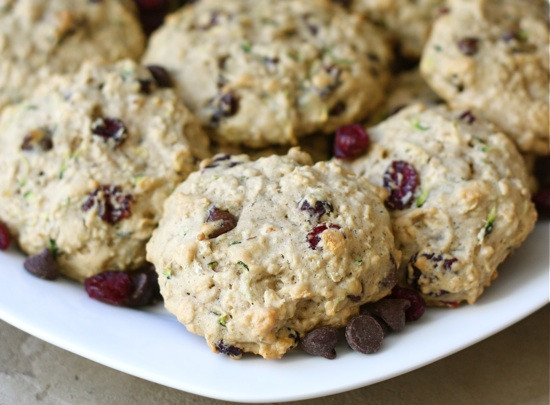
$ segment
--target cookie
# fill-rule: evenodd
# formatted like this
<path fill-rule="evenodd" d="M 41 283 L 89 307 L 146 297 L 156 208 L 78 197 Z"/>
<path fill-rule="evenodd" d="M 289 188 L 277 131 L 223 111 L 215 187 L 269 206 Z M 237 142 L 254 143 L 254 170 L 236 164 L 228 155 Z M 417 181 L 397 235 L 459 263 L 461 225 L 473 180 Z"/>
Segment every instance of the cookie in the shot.
<path fill-rule="evenodd" d="M 450 12 L 437 20 L 421 60 L 421 71 L 432 88 L 451 105 L 459 109 L 469 109 L 495 124 L 512 137 L 522 151 L 543 154 L 550 154 L 549 97 L 549 47 L 548 2 L 541 0 L 526 1 L 516 0 L 463 0 L 450 2 Z"/>
<path fill-rule="evenodd" d="M 84 59 L 111 62 L 124 58 L 138 58 L 144 49 L 144 37 L 134 12 L 117 0 L 90 1 L 86 0 L 0 0 L 0 109 L 7 104 L 20 101 L 24 97 L 30 94 L 37 85 L 48 80 L 50 75 L 56 73 L 73 73 L 79 69 Z"/>
<path fill-rule="evenodd" d="M 444 106 L 429 107 L 419 104 L 408 107 L 380 124 L 368 130 L 372 144 L 365 155 L 346 165 L 356 173 L 387 189 L 386 205 L 390 210 L 397 247 L 404 253 L 401 268 L 407 283 L 419 291 L 430 305 L 457 306 L 462 300 L 472 304 L 496 277 L 499 264 L 517 247 L 521 244 L 534 227 L 537 216 L 530 198 L 528 177 L 523 159 L 512 142 L 494 126 L 481 120 L 470 112 L 453 111 Z"/>
<path fill-rule="evenodd" d="M 24 103 L 6 107 L 0 115 L 0 141 L 2 145 L 0 164 L 0 219 L 7 224 L 23 250 L 32 255 L 42 252 L 47 246 L 56 252 L 58 264 L 65 275 L 80 280 L 105 270 L 124 270 L 139 267 L 145 261 L 145 244 L 159 221 L 164 200 L 171 192 L 195 167 L 198 161 L 208 155 L 208 140 L 195 117 L 183 107 L 172 89 L 158 88 L 150 71 L 130 61 L 124 61 L 112 66 L 85 64 L 77 74 L 52 78 Z"/>
<path fill-rule="evenodd" d="M 235 156 L 220 155 L 202 163 L 200 171 L 192 174 L 176 190 L 165 204 L 165 213 L 147 248 L 147 259 L 155 264 L 165 305 L 191 332 L 204 336 L 212 349 L 238 358 L 243 352 L 252 352 L 267 358 L 278 358 L 295 345 L 300 337 L 320 326 L 344 326 L 350 317 L 357 314 L 361 304 L 379 299 L 388 294 L 396 281 L 395 264 L 400 258 L 400 253 L 394 249 L 388 214 L 382 202 L 384 191 L 333 163 L 322 162 L 312 166 L 309 155 L 292 148 L 287 156 L 273 156 L 252 161 L 245 155 Z"/>
<path fill-rule="evenodd" d="M 258 149 L 248 148 L 237 145 L 222 145 L 212 142 L 211 147 L 212 155 L 221 154 L 229 154 L 231 155 L 246 154 L 253 160 L 263 157 L 268 157 L 272 155 L 286 155 L 291 147 L 281 145 Z M 301 150 L 309 154 L 313 162 L 326 161 L 332 157 L 332 138 L 323 134 L 315 134 L 299 138 L 299 145 Z"/>
<path fill-rule="evenodd" d="M 391 54 L 379 31 L 359 16 L 351 14 L 327 0 L 227 0 L 222 2 L 215 0 L 201 0 L 168 17 L 164 25 L 152 36 L 144 57 L 145 63 L 162 65 L 171 72 L 184 103 L 201 119 L 203 124 L 218 141 L 258 148 L 278 144 L 297 144 L 297 138 L 315 132 L 331 132 L 344 123 L 352 122 L 368 115 L 383 101 Z"/>
<path fill-rule="evenodd" d="M 407 58 L 417 59 L 421 56 L 423 48 L 428 38 L 434 21 L 439 14 L 446 11 L 445 5 L 447 0 L 332 0 L 333 2 L 341 4 L 351 10 L 365 15 L 370 20 L 382 27 L 389 33 L 389 35 L 398 46 L 400 53 Z"/>
<path fill-rule="evenodd" d="M 388 91 L 387 99 L 379 109 L 368 120 L 368 125 L 374 125 L 394 114 L 406 107 L 415 103 L 422 103 L 428 105 L 436 105 L 442 102 L 435 92 L 431 89 L 421 75 L 418 69 L 403 72 L 391 78 Z"/>

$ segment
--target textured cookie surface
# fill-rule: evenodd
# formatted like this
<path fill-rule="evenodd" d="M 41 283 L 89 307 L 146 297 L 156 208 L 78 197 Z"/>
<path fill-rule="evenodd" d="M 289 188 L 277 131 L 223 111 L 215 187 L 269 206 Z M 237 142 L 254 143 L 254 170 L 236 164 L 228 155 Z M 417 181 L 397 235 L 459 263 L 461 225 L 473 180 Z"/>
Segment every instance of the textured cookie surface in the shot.
<path fill-rule="evenodd" d="M 0 164 L 0 219 L 8 225 L 25 252 L 35 254 L 52 245 L 58 250 L 58 261 L 66 275 L 79 280 L 105 270 L 124 270 L 142 265 L 145 257 L 145 244 L 158 222 L 164 200 L 180 181 L 194 169 L 197 160 L 207 156 L 208 140 L 196 119 L 180 103 L 172 89 L 157 89 L 150 72 L 128 60 L 109 68 L 86 63 L 79 73 L 65 77 L 54 77 L 24 103 L 6 107 L 0 117 L 0 138 L 2 145 Z"/>
<path fill-rule="evenodd" d="M 387 80 L 387 67 L 390 55 L 386 44 L 377 30 L 359 16 L 351 14 L 327 0 L 225 0 L 202 0 L 170 16 L 163 27 L 153 35 L 144 57 L 145 63 L 159 64 L 169 69 L 187 106 L 194 112 L 219 140 L 260 148 L 271 144 L 296 144 L 297 137 L 318 131 L 330 132 L 344 123 L 352 122 L 369 114 L 383 99 L 383 90 Z"/>
<path fill-rule="evenodd" d="M 144 38 L 135 16 L 117 0 L 90 1 L 86 0 L 0 0 L 0 108 L 10 103 L 15 102 L 28 95 L 39 84 L 48 80 L 51 74 L 76 72 L 84 60 L 112 62 L 124 58 L 139 58 L 144 46 Z"/>
<path fill-rule="evenodd" d="M 212 349 L 224 352 L 231 346 L 237 356 L 240 351 L 256 353 L 266 358 L 279 358 L 308 331 L 323 325 L 342 326 L 357 312 L 361 304 L 379 299 L 389 293 L 396 281 L 395 262 L 399 261 L 400 253 L 394 249 L 388 214 L 382 202 L 384 190 L 356 177 L 336 164 L 322 162 L 312 166 L 308 155 L 293 148 L 287 156 L 273 156 L 251 162 L 246 155 L 235 156 L 221 155 L 203 162 L 201 171 L 193 173 L 176 190 L 165 204 L 165 214 L 147 247 L 147 258 L 156 266 L 166 307 L 192 332 L 203 335 Z"/>
<path fill-rule="evenodd" d="M 446 0 L 332 0 L 336 3 L 346 5 L 353 11 L 366 15 L 368 19 L 385 28 L 393 39 L 398 43 L 400 51 L 404 56 L 411 58 L 419 58 L 422 53 L 423 47 L 428 38 L 434 20 L 444 7 Z"/>
<path fill-rule="evenodd" d="M 385 101 L 380 107 L 375 114 L 371 116 L 368 122 L 373 125 L 394 114 L 407 106 L 417 103 L 422 103 L 428 105 L 435 105 L 443 102 L 428 85 L 421 75 L 418 69 L 409 71 L 403 72 L 391 78 L 388 90 L 388 95 Z"/>
<path fill-rule="evenodd" d="M 406 271 L 406 281 L 419 290 L 430 304 L 452 306 L 464 300 L 472 304 L 497 275 L 497 267 L 526 237 L 533 228 L 537 216 L 530 199 L 527 174 L 523 159 L 511 141 L 491 124 L 481 122 L 473 114 L 451 111 L 444 107 L 426 107 L 422 105 L 413 105 L 368 131 L 373 142 L 369 152 L 349 165 L 354 172 L 391 191 L 386 203 L 390 210 L 396 243 L 403 253 L 402 269 Z"/>
<path fill-rule="evenodd" d="M 519 0 L 463 0 L 450 2 L 450 12 L 437 20 L 422 58 L 421 71 L 433 89 L 450 104 L 459 109 L 470 109 L 496 124 L 513 138 L 522 151 L 546 154 L 550 153 L 549 100 L 550 61 L 549 44 L 548 3 L 542 0 L 523 1 Z"/>

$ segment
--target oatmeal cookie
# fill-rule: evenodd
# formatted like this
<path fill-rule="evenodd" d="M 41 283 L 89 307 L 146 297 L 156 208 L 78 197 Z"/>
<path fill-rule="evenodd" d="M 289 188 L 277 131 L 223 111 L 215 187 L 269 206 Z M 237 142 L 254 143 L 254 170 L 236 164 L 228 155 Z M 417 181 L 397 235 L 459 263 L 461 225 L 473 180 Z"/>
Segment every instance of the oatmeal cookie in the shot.
<path fill-rule="evenodd" d="M 273 156 L 252 161 L 245 155 L 235 156 L 219 155 L 202 163 L 200 171 L 192 174 L 176 190 L 165 204 L 165 214 L 147 247 L 147 259 L 155 264 L 165 305 L 190 331 L 205 336 L 211 349 L 238 357 L 244 352 L 252 352 L 267 358 L 279 358 L 297 343 L 298 338 L 314 328 L 325 325 L 342 327 L 363 303 L 377 300 L 388 294 L 397 280 L 395 263 L 400 260 L 400 254 L 394 247 L 388 214 L 381 200 L 386 192 L 333 163 L 321 161 L 312 167 L 309 155 L 292 148 L 287 156 Z"/>
<path fill-rule="evenodd" d="M 385 204 L 390 210 L 397 247 L 403 251 L 402 270 L 406 275 L 406 282 L 420 291 L 429 304 L 454 306 L 463 301 L 474 303 L 484 290 L 497 276 L 497 267 L 514 249 L 520 245 L 533 228 L 536 220 L 536 213 L 530 197 L 528 176 L 523 159 L 512 142 L 491 124 L 483 122 L 471 112 L 453 111 L 444 106 L 429 107 L 420 104 L 409 107 L 369 130 L 372 145 L 365 155 L 346 165 L 360 176 L 364 176 L 375 184 L 382 185 L 390 192 Z"/>
<path fill-rule="evenodd" d="M 152 36 L 143 60 L 166 67 L 172 74 L 181 96 L 186 104 L 218 140 L 258 148 L 274 144 L 297 144 L 297 138 L 317 131 L 331 132 L 341 125 L 365 117 L 383 101 L 385 84 L 388 78 L 387 67 L 392 56 L 379 31 L 358 15 L 353 15 L 332 4 L 329 0 L 201 0 L 168 17 L 164 25 Z"/>
<path fill-rule="evenodd" d="M 84 59 L 89 60 L 111 62 L 124 58 L 137 58 L 141 55 L 144 45 L 144 38 L 134 13 L 117 0 L 90 1 L 86 0 L 0 0 L 0 109 L 7 104 L 20 101 L 24 97 L 29 95 L 39 84 L 48 80 L 51 74 L 62 73 L 74 73 L 79 69 Z"/>
<path fill-rule="evenodd" d="M 388 91 L 388 95 L 386 100 L 376 113 L 372 115 L 368 121 L 368 125 L 374 125 L 396 113 L 407 106 L 417 103 L 422 103 L 428 105 L 435 105 L 443 102 L 432 89 L 428 85 L 421 75 L 418 69 L 413 70 L 403 72 L 391 78 Z"/>
<path fill-rule="evenodd" d="M 332 0 L 333 2 L 341 4 L 345 6 L 352 11 L 364 14 L 370 20 L 386 29 L 390 36 L 398 45 L 400 53 L 407 58 L 417 59 L 421 56 L 423 48 L 429 36 L 432 24 L 437 16 L 441 13 L 446 11 L 445 5 L 447 0 Z"/>
<path fill-rule="evenodd" d="M 462 0 L 450 2 L 450 12 L 437 20 L 421 61 L 421 71 L 432 88 L 454 108 L 469 109 L 497 125 L 513 138 L 522 151 L 543 154 L 550 154 L 549 97 L 550 70 L 548 4 L 545 0 L 524 1 L 520 0 Z"/>
<path fill-rule="evenodd" d="M 32 255 L 42 252 L 45 247 L 51 247 L 56 253 L 62 272 L 69 277 L 80 280 L 105 270 L 123 270 L 137 267 L 145 261 L 145 244 L 158 222 L 164 200 L 170 193 L 195 167 L 199 159 L 207 156 L 208 140 L 195 117 L 182 106 L 173 90 L 159 88 L 150 72 L 130 61 L 123 61 L 112 67 L 86 63 L 76 75 L 53 77 L 25 102 L 5 108 L 0 116 L 0 141 L 2 145 L 0 164 L 0 220 L 6 223 L 24 251 Z"/>

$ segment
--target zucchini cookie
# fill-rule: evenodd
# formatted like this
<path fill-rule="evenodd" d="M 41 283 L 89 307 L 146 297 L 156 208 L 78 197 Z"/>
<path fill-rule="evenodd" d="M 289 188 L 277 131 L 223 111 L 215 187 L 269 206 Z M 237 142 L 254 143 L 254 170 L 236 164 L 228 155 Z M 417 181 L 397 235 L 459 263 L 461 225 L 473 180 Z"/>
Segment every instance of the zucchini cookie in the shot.
<path fill-rule="evenodd" d="M 49 246 L 57 253 L 57 260 L 64 275 L 80 280 L 105 270 L 124 270 L 138 267 L 145 261 L 145 245 L 160 218 L 163 201 L 196 166 L 198 160 L 207 156 L 208 140 L 195 117 L 183 107 L 173 90 L 159 88 L 152 73 L 130 61 L 122 61 L 113 66 L 85 64 L 76 75 L 53 77 L 24 103 L 6 107 L 0 115 L 0 139 L 2 146 L 0 164 L 0 220 L 6 223 L 24 251 L 33 256 Z"/>
<path fill-rule="evenodd" d="M 422 103 L 428 105 L 436 105 L 442 102 L 438 95 L 431 89 L 421 75 L 418 69 L 403 72 L 391 78 L 386 101 L 383 104 L 373 116 L 369 119 L 368 123 L 374 125 L 410 105 L 417 103 Z"/>
<path fill-rule="evenodd" d="M 417 59 L 421 56 L 423 48 L 429 36 L 432 25 L 435 19 L 442 10 L 446 11 L 445 6 L 447 0 L 331 0 L 334 2 L 346 6 L 351 10 L 365 15 L 369 19 L 389 32 L 390 37 L 398 44 L 399 50 L 402 55 L 408 58 Z"/>
<path fill-rule="evenodd" d="M 18 101 L 29 94 L 40 83 L 49 80 L 50 74 L 75 72 L 80 68 L 83 59 L 111 62 L 124 58 L 138 58 L 144 49 L 144 37 L 136 17 L 127 7 L 117 0 L 103 0 L 99 1 L 81 0 L 0 0 L 0 109 L 7 104 Z"/>
<path fill-rule="evenodd" d="M 403 251 L 402 269 L 406 276 L 406 282 L 420 292 L 430 305 L 457 306 L 462 300 L 473 304 L 497 275 L 497 267 L 514 249 L 520 245 L 533 228 L 536 220 L 536 213 L 530 198 L 528 177 L 523 159 L 512 142 L 491 124 L 481 122 L 473 113 L 452 111 L 444 106 L 430 107 L 419 104 L 409 107 L 375 127 L 368 130 L 372 144 L 366 154 L 348 165 L 353 171 L 388 190 L 389 195 L 385 202 L 390 211 L 397 247 Z"/>
<path fill-rule="evenodd" d="M 450 2 L 450 12 L 437 20 L 421 61 L 421 71 L 432 88 L 453 107 L 460 109 L 468 109 L 497 125 L 513 138 L 522 151 L 543 154 L 550 154 L 549 99 L 550 70 L 548 4 L 543 0 L 524 1 L 520 0 L 463 0 Z"/>
<path fill-rule="evenodd" d="M 396 282 L 396 264 L 401 254 L 395 249 L 389 216 L 383 202 L 384 190 L 331 162 L 320 162 L 312 167 L 309 155 L 294 148 L 285 156 L 273 156 L 252 161 L 245 155 L 235 156 L 219 155 L 201 164 L 201 170 L 190 175 L 166 201 L 164 217 L 147 246 L 147 259 L 155 264 L 165 305 L 191 332 L 204 336 L 212 349 L 238 358 L 244 352 L 252 352 L 269 359 L 282 357 L 308 331 L 323 325 L 345 326 L 350 317 L 358 313 L 360 304 L 377 300 L 388 294 Z"/>
<path fill-rule="evenodd" d="M 272 144 L 297 144 L 297 138 L 315 132 L 331 132 L 341 125 L 365 117 L 383 101 L 391 53 L 378 30 L 360 17 L 349 13 L 327 0 L 203 0 L 185 7 L 167 18 L 165 25 L 152 36 L 143 59 L 145 63 L 162 65 L 169 70 L 186 105 L 197 114 L 203 124 L 218 141 L 259 148 Z"/>

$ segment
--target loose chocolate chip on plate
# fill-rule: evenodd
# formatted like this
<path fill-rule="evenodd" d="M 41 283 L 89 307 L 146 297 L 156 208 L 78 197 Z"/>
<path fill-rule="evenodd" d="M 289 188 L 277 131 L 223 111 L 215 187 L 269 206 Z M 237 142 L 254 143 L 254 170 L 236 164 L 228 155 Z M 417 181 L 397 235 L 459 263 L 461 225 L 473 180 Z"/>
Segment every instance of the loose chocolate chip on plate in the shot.
<path fill-rule="evenodd" d="M 34 255 L 27 258 L 24 262 L 24 267 L 28 272 L 37 277 L 48 280 L 53 280 L 57 278 L 60 274 L 59 267 L 56 261 L 54 253 L 48 248 L 45 248 L 40 254 Z"/>
<path fill-rule="evenodd" d="M 368 304 L 364 307 L 365 310 L 381 319 L 392 331 L 399 331 L 403 329 L 405 325 L 405 312 L 411 305 L 409 300 L 395 298 L 397 299 L 383 299 L 377 302 Z"/>
<path fill-rule="evenodd" d="M 375 353 L 380 349 L 384 335 L 383 329 L 376 319 L 369 315 L 360 315 L 353 318 L 346 327 L 345 336 L 350 347 L 354 350 L 366 354 Z"/>
<path fill-rule="evenodd" d="M 305 352 L 313 355 L 322 356 L 328 359 L 334 359 L 336 355 L 335 347 L 338 341 L 338 331 L 336 328 L 325 326 L 326 327 L 321 327 L 310 332 L 304 336 L 301 341 L 301 347 Z"/>

